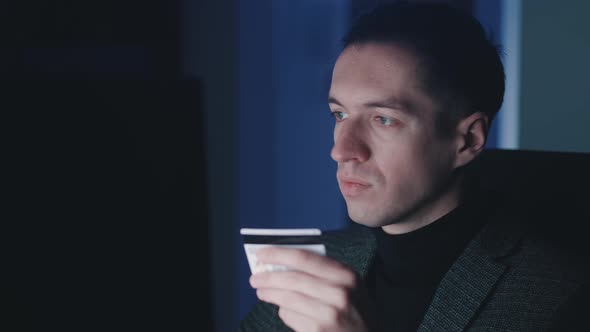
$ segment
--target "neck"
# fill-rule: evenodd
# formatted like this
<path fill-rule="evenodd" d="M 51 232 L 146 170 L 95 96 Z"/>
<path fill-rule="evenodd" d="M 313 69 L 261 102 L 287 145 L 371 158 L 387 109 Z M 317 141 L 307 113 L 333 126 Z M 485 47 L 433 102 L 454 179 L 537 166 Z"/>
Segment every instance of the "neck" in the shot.
<path fill-rule="evenodd" d="M 437 220 L 450 212 L 458 206 L 462 200 L 462 179 L 457 179 L 443 191 L 434 197 L 429 199 L 420 207 L 413 211 L 401 220 L 381 227 L 385 233 L 394 235 L 397 234 L 403 234 L 411 232 L 426 226 Z"/>

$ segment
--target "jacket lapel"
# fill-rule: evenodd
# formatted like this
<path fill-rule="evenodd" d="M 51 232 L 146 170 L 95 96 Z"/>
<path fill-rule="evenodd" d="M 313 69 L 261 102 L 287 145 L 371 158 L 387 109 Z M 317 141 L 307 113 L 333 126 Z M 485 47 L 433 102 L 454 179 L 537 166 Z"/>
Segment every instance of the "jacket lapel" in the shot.
<path fill-rule="evenodd" d="M 498 280 L 506 270 L 506 266 L 495 261 L 483 251 L 479 244 L 473 243 L 464 252 L 447 273 L 439 286 L 420 326 L 418 331 L 463 331 Z"/>
<path fill-rule="evenodd" d="M 470 322 L 493 289 L 496 283 L 509 267 L 498 261 L 498 258 L 508 255 L 515 249 L 522 235 L 522 229 L 516 217 L 502 216 L 497 216 L 493 219 L 499 222 L 493 222 L 484 228 L 470 243 L 459 258 L 452 266 L 443 279 L 436 291 L 432 302 L 426 313 L 418 331 L 462 331 L 466 330 Z"/>

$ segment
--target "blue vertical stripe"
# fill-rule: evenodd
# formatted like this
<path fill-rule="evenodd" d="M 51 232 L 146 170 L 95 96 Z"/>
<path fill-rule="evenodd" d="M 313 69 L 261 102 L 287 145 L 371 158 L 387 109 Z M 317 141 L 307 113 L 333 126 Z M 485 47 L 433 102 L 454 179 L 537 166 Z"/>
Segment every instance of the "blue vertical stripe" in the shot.
<path fill-rule="evenodd" d="M 281 228 L 314 227 L 326 230 L 344 228 L 347 224 L 345 207 L 337 186 L 334 163 L 329 156 L 332 143 L 332 122 L 327 104 L 327 97 L 333 64 L 340 49 L 339 42 L 345 33 L 349 14 L 349 2 L 340 0 L 322 1 L 316 0 L 282 1 L 241 1 L 239 19 L 239 67 L 239 192 L 239 223 L 241 227 L 270 227 Z M 249 272 L 241 243 L 238 249 L 240 294 L 239 309 L 240 319 L 244 317 L 256 301 L 254 292 L 248 285 Z"/>

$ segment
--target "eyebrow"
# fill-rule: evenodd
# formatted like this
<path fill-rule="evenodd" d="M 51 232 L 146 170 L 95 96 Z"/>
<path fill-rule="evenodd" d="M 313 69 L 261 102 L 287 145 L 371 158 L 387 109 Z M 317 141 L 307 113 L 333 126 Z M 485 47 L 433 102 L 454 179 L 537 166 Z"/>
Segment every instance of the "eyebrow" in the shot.
<path fill-rule="evenodd" d="M 391 97 L 383 100 L 370 101 L 363 104 L 362 106 L 366 108 L 385 108 L 400 111 L 412 115 L 415 113 L 413 108 L 410 103 L 404 101 L 394 97 Z M 342 103 L 338 101 L 335 97 L 330 96 L 328 99 L 328 104 L 335 104 L 339 106 L 344 107 Z"/>

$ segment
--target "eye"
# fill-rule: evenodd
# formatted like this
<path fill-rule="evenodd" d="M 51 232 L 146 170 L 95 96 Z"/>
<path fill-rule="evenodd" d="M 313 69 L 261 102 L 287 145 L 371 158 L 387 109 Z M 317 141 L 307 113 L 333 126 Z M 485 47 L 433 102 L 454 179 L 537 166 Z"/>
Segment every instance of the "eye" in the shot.
<path fill-rule="evenodd" d="M 334 111 L 333 113 L 332 111 L 332 116 L 335 118 L 336 122 L 339 122 L 347 118 L 348 118 L 349 115 L 343 112 L 339 111 Z"/>
<path fill-rule="evenodd" d="M 376 121 L 380 124 L 385 126 L 389 126 L 389 127 L 393 126 L 398 122 L 396 119 L 388 117 L 382 116 L 375 116 L 374 119 Z"/>

